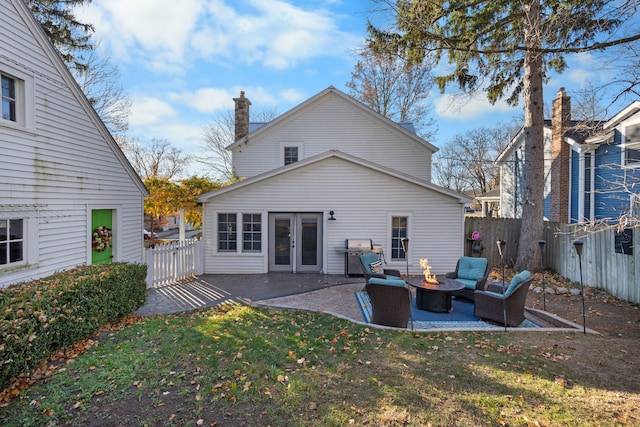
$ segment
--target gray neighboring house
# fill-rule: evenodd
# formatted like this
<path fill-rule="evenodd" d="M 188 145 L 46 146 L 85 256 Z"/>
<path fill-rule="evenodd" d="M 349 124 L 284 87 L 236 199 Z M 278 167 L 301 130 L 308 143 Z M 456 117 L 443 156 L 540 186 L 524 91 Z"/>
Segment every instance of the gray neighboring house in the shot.
<path fill-rule="evenodd" d="M 35 19 L 22 0 L 5 0 L 0 3 L 0 19 L 3 31 L 3 41 L 0 45 L 0 74 L 2 81 L 2 98 L 0 122 L 0 156 L 2 163 L 0 170 L 0 287 L 44 276 L 80 265 L 117 261 L 143 262 L 143 200 L 148 191 L 86 98 Z M 96 232 L 102 233 L 102 241 L 93 238 Z"/>
<path fill-rule="evenodd" d="M 242 94 L 235 100 L 236 122 L 236 142 L 228 147 L 232 154 L 234 171 L 243 181 L 200 196 L 204 207 L 203 236 L 205 247 L 204 273 L 262 273 L 275 271 L 341 274 L 346 272 L 345 239 L 368 239 L 383 252 L 387 266 L 421 274 L 420 259 L 427 257 L 434 273 L 452 271 L 464 249 L 464 206 L 473 199 L 431 183 L 431 158 L 437 148 L 414 133 L 410 125 L 395 123 L 332 86 L 268 123 L 250 126 L 249 113 L 251 102 Z M 407 254 L 401 245 L 402 237 L 410 238 Z"/>

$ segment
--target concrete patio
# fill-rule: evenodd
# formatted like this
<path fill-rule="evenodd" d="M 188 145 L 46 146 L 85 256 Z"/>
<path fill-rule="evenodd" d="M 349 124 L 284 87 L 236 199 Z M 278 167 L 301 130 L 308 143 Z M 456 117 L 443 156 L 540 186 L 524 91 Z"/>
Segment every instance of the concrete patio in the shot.
<path fill-rule="evenodd" d="M 343 275 L 300 274 L 284 273 L 260 274 L 203 275 L 196 278 L 166 285 L 149 288 L 147 292 L 147 303 L 135 313 L 142 316 L 183 312 L 227 303 L 240 302 L 252 305 L 261 305 L 275 308 L 294 309 L 322 312 L 363 324 L 363 316 L 354 294 L 364 288 L 364 277 L 347 277 Z M 582 326 L 568 321 L 550 313 L 527 308 L 526 317 L 543 327 L 537 328 L 518 328 L 517 331 L 565 331 L 582 332 Z M 591 334 L 598 332 L 587 329 Z"/>

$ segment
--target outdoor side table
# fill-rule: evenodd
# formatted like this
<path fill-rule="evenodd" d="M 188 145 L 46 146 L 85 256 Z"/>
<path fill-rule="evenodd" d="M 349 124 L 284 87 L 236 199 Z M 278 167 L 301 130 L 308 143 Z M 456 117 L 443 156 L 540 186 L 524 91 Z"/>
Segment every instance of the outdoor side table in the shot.
<path fill-rule="evenodd" d="M 450 312 L 452 308 L 452 293 L 463 289 L 464 285 L 452 279 L 441 277 L 438 278 L 439 283 L 434 285 L 423 280 L 413 283 L 408 283 L 412 286 L 416 288 L 416 305 L 418 309 L 433 312 L 443 313 Z"/>

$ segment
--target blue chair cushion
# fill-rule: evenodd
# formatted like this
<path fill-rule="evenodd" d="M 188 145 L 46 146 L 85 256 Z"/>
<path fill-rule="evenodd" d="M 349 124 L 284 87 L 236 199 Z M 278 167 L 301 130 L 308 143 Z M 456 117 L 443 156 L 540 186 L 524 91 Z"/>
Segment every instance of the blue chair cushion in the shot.
<path fill-rule="evenodd" d="M 464 285 L 466 289 L 471 289 L 475 290 L 476 288 L 477 280 L 475 279 L 463 279 L 457 278 L 456 281 Z"/>
<path fill-rule="evenodd" d="M 509 295 L 516 289 L 519 284 L 526 280 L 530 278 L 530 272 L 527 270 L 525 270 L 520 273 L 514 276 L 509 286 L 505 292 L 505 296 Z"/>
<path fill-rule="evenodd" d="M 486 291 L 485 293 L 494 297 L 502 299 L 503 297 L 504 299 L 504 295 L 499 293 L 490 291 Z"/>
<path fill-rule="evenodd" d="M 388 280 L 402 280 L 401 278 L 396 276 L 390 275 L 386 275 L 385 279 Z"/>
<path fill-rule="evenodd" d="M 366 253 L 368 254 L 364 254 L 360 255 L 360 259 L 363 265 L 369 274 L 374 272 L 371 269 L 371 264 L 379 261 L 379 259 L 378 254 L 374 253 Z"/>
<path fill-rule="evenodd" d="M 484 276 L 489 261 L 485 258 L 470 257 L 462 256 L 459 261 L 457 273 L 457 279 L 461 279 L 478 280 Z"/>
<path fill-rule="evenodd" d="M 397 279 L 386 279 L 376 278 L 372 278 L 370 279 L 369 279 L 368 283 L 373 284 L 387 285 L 394 286 L 404 287 L 408 287 L 407 283 L 403 280 Z"/>

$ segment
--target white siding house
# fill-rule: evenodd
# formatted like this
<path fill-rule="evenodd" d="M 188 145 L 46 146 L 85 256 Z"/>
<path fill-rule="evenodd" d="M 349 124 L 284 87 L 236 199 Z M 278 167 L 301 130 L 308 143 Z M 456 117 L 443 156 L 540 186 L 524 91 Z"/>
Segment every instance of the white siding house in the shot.
<path fill-rule="evenodd" d="M 0 74 L 2 78 L 2 107 L 0 121 L 0 288 L 14 283 L 44 276 L 79 265 L 115 261 L 143 262 L 143 199 L 148 192 L 42 31 L 22 0 L 5 0 L 0 3 L 0 25 L 3 30 L 3 41 L 0 45 Z M 100 247 L 92 238 L 96 227 L 110 228 L 109 245 Z"/>
<path fill-rule="evenodd" d="M 421 274 L 420 258 L 428 258 L 434 274 L 452 271 L 463 252 L 464 205 L 472 199 L 430 183 L 431 158 L 436 148 L 402 126 L 387 119 L 333 87 L 325 90 L 269 123 L 248 134 L 248 108 L 250 104 L 243 94 L 236 100 L 236 121 L 237 141 L 228 148 L 232 151 L 234 171 L 245 180 L 200 196 L 204 207 L 203 236 L 205 247 L 205 273 L 263 273 L 271 271 L 307 272 L 341 274 L 346 272 L 345 239 L 369 239 L 382 248 L 387 266 Z M 409 238 L 408 254 L 403 251 L 400 241 L 403 236 Z"/>

